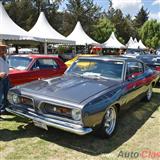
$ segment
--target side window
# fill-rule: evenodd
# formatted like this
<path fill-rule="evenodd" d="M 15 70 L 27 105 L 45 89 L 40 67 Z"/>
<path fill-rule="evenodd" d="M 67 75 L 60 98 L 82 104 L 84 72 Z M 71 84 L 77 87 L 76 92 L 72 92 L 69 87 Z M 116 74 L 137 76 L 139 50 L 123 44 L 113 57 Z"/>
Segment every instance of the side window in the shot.
<path fill-rule="evenodd" d="M 41 58 L 43 59 L 38 59 L 34 64 L 32 68 L 33 69 L 54 69 L 58 68 L 58 65 L 54 59 L 45 59 Z"/>
<path fill-rule="evenodd" d="M 144 72 L 144 68 L 142 63 L 138 62 L 128 62 L 127 64 L 127 68 L 126 79 L 131 78 L 132 76 L 136 76 L 135 77 L 143 73 Z"/>

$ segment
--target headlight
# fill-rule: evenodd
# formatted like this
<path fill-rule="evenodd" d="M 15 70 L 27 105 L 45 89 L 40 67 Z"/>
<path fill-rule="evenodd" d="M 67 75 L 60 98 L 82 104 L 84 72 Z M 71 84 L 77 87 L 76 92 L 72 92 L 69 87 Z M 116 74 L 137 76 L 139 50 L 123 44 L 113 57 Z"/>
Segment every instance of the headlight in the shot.
<path fill-rule="evenodd" d="M 20 103 L 20 97 L 16 94 L 12 94 L 12 100 L 14 104 L 16 104 Z"/>
<path fill-rule="evenodd" d="M 72 118 L 77 121 L 81 120 L 81 110 L 79 109 L 73 109 L 72 112 Z"/>
<path fill-rule="evenodd" d="M 11 103 L 12 104 L 13 103 L 12 94 L 11 92 L 8 92 L 7 98 L 10 104 Z"/>

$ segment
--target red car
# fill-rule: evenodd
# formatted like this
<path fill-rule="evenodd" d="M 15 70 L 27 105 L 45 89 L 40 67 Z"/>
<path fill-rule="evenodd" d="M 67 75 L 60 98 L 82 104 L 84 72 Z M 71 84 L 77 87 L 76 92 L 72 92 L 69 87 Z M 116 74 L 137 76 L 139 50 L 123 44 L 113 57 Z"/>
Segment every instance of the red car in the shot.
<path fill-rule="evenodd" d="M 9 64 L 10 68 L 9 74 L 9 78 L 12 86 L 23 84 L 29 82 L 40 79 L 45 78 L 49 78 L 62 75 L 65 71 L 67 68 L 67 67 L 58 57 L 46 55 L 37 55 L 31 54 L 29 55 L 17 55 L 9 56 L 8 59 Z"/>

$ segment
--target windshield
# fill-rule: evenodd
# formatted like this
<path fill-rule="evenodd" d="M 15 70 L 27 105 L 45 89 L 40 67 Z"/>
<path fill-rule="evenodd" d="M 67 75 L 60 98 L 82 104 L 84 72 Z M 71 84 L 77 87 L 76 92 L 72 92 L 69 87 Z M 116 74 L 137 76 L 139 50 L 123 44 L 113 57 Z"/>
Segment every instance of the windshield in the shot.
<path fill-rule="evenodd" d="M 9 67 L 12 68 L 20 70 L 26 70 L 28 67 L 32 59 L 31 59 L 27 57 L 23 57 L 11 56 L 12 57 L 8 57 Z"/>
<path fill-rule="evenodd" d="M 122 79 L 122 75 L 124 63 L 123 61 L 104 60 L 85 60 L 81 59 L 79 60 L 73 64 L 67 72 L 67 73 L 71 74 L 75 74 L 80 76 L 92 78 L 96 78 L 113 79 L 118 79 L 118 80 Z"/>

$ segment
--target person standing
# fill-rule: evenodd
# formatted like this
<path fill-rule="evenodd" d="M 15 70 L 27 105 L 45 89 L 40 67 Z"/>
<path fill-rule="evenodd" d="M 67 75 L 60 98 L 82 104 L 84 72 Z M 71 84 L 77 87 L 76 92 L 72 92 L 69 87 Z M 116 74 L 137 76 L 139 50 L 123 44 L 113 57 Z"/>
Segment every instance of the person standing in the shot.
<path fill-rule="evenodd" d="M 9 66 L 6 60 L 6 56 L 5 58 L 7 51 L 7 46 L 0 43 L 0 113 L 1 115 L 4 111 L 5 113 L 5 108 L 7 104 L 7 95 L 9 88 L 9 77 L 8 79 Z"/>

